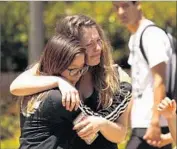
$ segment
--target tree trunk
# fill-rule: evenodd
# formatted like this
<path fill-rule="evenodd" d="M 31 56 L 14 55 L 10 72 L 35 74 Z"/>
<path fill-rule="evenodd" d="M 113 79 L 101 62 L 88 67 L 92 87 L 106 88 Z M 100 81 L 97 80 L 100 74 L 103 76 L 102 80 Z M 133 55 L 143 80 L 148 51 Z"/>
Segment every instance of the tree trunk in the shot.
<path fill-rule="evenodd" d="M 43 2 L 41 1 L 30 1 L 30 27 L 29 40 L 29 44 L 28 61 L 28 65 L 30 65 L 38 61 L 44 46 L 44 32 L 43 15 Z"/>

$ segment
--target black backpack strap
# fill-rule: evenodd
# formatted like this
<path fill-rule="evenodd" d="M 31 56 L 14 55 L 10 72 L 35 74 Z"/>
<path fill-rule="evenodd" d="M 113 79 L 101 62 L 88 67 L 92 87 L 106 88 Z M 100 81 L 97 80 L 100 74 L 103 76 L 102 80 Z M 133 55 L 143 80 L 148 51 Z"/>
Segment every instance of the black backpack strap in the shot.
<path fill-rule="evenodd" d="M 144 33 L 147 28 L 152 27 L 158 27 L 154 24 L 153 24 L 146 26 L 142 32 L 140 38 L 140 49 L 143 56 L 147 63 L 148 65 L 149 63 L 148 59 L 145 53 L 144 46 L 143 48 L 143 44 L 142 41 L 143 43 L 142 38 Z"/>
<path fill-rule="evenodd" d="M 142 41 L 142 38 L 145 31 L 148 27 L 156 27 L 162 29 L 166 34 L 169 40 L 170 40 L 168 36 L 166 31 L 159 27 L 154 24 L 153 24 L 146 26 L 144 30 L 142 32 L 140 38 L 140 49 L 143 56 L 147 63 L 148 65 L 149 63 L 148 59 L 145 53 Z M 177 97 L 177 90 L 176 92 L 174 88 L 173 95 L 170 93 L 172 93 L 171 88 L 171 84 L 172 78 L 170 77 L 172 77 L 170 74 L 169 78 L 170 76 L 169 80 L 169 84 L 168 89 L 167 96 L 171 98 Z M 177 88 L 177 82 L 175 82 L 175 88 Z M 171 65 L 169 69 L 173 68 L 171 67 Z M 177 76 L 177 72 L 176 70 L 176 74 Z M 171 72 L 171 70 L 168 71 Z M 171 41 L 170 43 L 172 44 Z M 177 61 L 176 62 L 177 64 Z"/>

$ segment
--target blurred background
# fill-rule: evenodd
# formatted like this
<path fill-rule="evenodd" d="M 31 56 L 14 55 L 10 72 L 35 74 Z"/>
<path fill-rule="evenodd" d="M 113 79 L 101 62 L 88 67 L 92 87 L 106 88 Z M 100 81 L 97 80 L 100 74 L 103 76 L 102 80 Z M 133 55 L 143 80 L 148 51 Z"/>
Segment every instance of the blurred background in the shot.
<path fill-rule="evenodd" d="M 48 38 L 54 34 L 54 31 L 57 20 L 66 15 L 83 14 L 90 16 L 96 20 L 103 28 L 110 40 L 113 48 L 113 53 L 114 59 L 119 65 L 128 70 L 129 70 L 129 66 L 127 63 L 128 54 L 129 54 L 127 45 L 130 34 L 128 32 L 119 22 L 115 13 L 113 10 L 111 2 L 83 2 L 79 1 L 75 2 L 74 1 L 56 2 L 49 1 L 37 2 L 4 2 L 0 1 L 0 8 L 0 57 L 1 58 L 0 65 L 1 68 L 0 81 L 0 149 L 17 149 L 19 145 L 19 138 L 20 132 L 19 127 L 19 103 L 18 99 L 10 94 L 9 89 L 10 84 L 28 65 L 37 61 Z M 168 28 L 176 38 L 176 1 L 158 2 L 142 2 L 142 8 L 146 17 L 151 20 L 164 29 Z M 119 145 L 120 149 L 124 149 L 126 141 Z"/>

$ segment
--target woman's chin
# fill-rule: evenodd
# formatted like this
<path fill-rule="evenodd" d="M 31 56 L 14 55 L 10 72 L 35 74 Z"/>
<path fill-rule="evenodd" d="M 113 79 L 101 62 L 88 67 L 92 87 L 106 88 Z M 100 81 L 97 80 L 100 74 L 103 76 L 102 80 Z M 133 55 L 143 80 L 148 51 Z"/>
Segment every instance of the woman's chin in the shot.
<path fill-rule="evenodd" d="M 71 82 L 71 84 L 75 86 L 78 81 L 79 80 Z"/>
<path fill-rule="evenodd" d="M 91 66 L 95 66 L 99 64 L 100 62 L 100 58 L 96 58 L 98 59 L 91 60 L 87 62 L 87 65 Z"/>

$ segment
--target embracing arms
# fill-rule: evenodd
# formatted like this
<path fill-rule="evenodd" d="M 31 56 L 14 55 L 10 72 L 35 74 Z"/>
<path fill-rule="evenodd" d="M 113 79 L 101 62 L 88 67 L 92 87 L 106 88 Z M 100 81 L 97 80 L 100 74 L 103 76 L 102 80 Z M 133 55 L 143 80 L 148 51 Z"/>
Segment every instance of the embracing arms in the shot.
<path fill-rule="evenodd" d="M 10 90 L 12 94 L 19 96 L 29 95 L 44 91 L 52 88 L 59 87 L 60 90 L 62 94 L 62 102 L 64 106 L 65 106 L 67 110 L 72 111 L 73 109 L 77 109 L 80 103 L 79 93 L 77 89 L 69 83 L 62 78 L 61 77 L 49 76 L 38 76 L 36 72 L 37 72 L 38 64 L 37 64 L 30 69 L 24 72 L 15 79 L 12 83 L 10 87 Z M 114 121 L 124 112 L 131 98 L 131 85 L 129 82 L 130 79 L 128 75 L 119 67 L 119 72 L 122 83 L 120 84 L 121 92 L 114 96 L 112 105 L 109 108 L 98 111 L 97 113 L 92 111 L 89 107 L 83 105 L 82 107 L 87 114 L 89 115 L 93 115 L 97 116 L 104 117 L 109 120 Z M 76 105 L 69 104 L 71 103 L 66 102 L 69 98 L 70 102 L 74 102 L 75 104 Z"/>
<path fill-rule="evenodd" d="M 58 83 L 58 77 L 52 76 L 38 76 L 37 73 L 37 69 L 39 64 L 37 63 L 31 68 L 27 70 L 21 74 L 11 83 L 10 87 L 10 91 L 13 95 L 22 96 L 27 95 L 31 95 L 49 89 L 56 87 L 57 87 Z"/>

